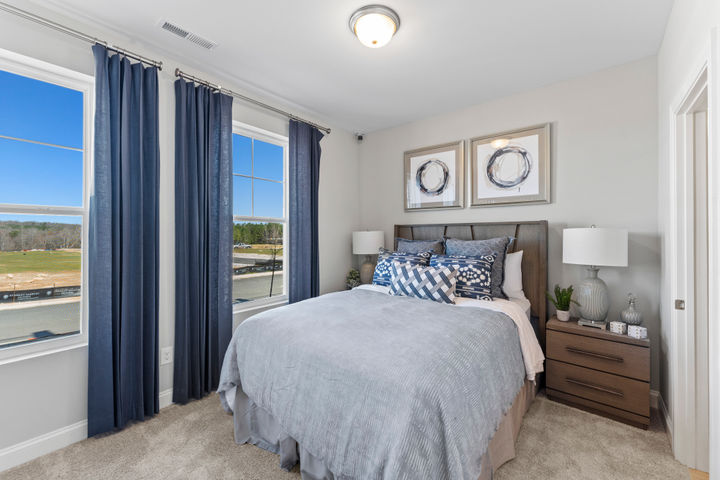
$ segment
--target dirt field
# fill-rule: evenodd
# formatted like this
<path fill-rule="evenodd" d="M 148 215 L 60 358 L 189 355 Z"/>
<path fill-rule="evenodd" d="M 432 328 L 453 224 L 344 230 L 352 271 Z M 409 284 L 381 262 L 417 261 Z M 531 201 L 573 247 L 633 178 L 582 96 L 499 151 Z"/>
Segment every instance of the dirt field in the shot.
<path fill-rule="evenodd" d="M 0 291 L 15 290 L 25 290 L 50 287 L 76 286 L 81 285 L 81 250 L 74 249 L 72 250 L 13 252 L 0 252 Z"/>
<path fill-rule="evenodd" d="M 69 271 L 67 272 L 55 272 L 51 273 L 35 272 L 24 272 L 13 274 L 0 274 L 0 291 L 17 290 L 26 290 L 50 287 L 73 286 L 77 286 L 81 285 L 81 271 Z"/>

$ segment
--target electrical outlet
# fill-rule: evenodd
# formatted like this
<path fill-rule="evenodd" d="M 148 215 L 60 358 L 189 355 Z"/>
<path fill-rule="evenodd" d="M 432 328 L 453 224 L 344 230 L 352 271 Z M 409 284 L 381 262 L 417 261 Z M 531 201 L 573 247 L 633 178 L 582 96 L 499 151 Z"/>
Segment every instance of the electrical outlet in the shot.
<path fill-rule="evenodd" d="M 161 354 L 160 365 L 163 365 L 168 364 L 173 362 L 173 347 L 166 347 L 161 349 Z"/>

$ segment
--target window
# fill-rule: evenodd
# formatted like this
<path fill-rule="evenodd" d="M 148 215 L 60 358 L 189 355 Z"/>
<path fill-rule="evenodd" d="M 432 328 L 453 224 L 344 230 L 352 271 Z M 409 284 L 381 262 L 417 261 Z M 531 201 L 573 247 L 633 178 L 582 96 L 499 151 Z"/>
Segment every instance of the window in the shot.
<path fill-rule="evenodd" d="M 0 361 L 26 355 L 84 343 L 86 339 L 85 302 L 85 256 L 84 247 L 87 229 L 87 206 L 88 148 L 93 78 L 45 63 L 0 50 Z"/>
<path fill-rule="evenodd" d="M 251 302 L 259 303 L 285 300 L 287 291 L 284 267 L 287 256 L 287 218 L 286 195 L 287 138 L 235 122 L 233 139 L 233 303 L 240 304 Z"/>

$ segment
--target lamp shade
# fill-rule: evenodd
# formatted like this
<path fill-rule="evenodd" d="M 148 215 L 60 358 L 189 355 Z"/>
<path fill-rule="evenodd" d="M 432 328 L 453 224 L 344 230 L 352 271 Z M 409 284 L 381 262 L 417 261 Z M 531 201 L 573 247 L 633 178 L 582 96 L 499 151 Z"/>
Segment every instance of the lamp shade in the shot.
<path fill-rule="evenodd" d="M 628 266 L 628 234 L 626 230 L 609 228 L 596 228 L 572 228 L 563 230 L 563 263 L 596 266 L 609 266 L 624 267 Z"/>
<path fill-rule="evenodd" d="M 352 233 L 353 250 L 353 254 L 362 254 L 369 255 L 378 253 L 379 248 L 384 247 L 384 231 L 357 231 Z"/>

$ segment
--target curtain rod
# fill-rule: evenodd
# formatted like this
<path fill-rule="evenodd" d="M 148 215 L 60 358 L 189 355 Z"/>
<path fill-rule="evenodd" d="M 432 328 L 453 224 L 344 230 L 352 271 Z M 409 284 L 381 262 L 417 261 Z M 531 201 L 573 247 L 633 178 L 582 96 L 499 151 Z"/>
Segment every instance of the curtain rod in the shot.
<path fill-rule="evenodd" d="M 304 119 L 293 114 L 244 95 L 232 91 L 194 76 L 186 73 L 177 68 L 175 70 L 175 76 L 188 80 L 198 84 L 204 85 L 210 88 L 255 105 L 274 112 L 291 119 L 303 122 L 324 131 L 329 135 L 332 129 Z"/>
<path fill-rule="evenodd" d="M 132 52 L 91 36 L 42 17 L 31 13 L 8 4 L 4 2 L 0 2 L 0 9 L 17 16 L 63 33 L 81 40 L 94 44 L 98 44 L 102 45 L 108 49 L 119 53 L 125 56 L 155 67 L 162 71 L 162 62 L 154 60 Z"/>

